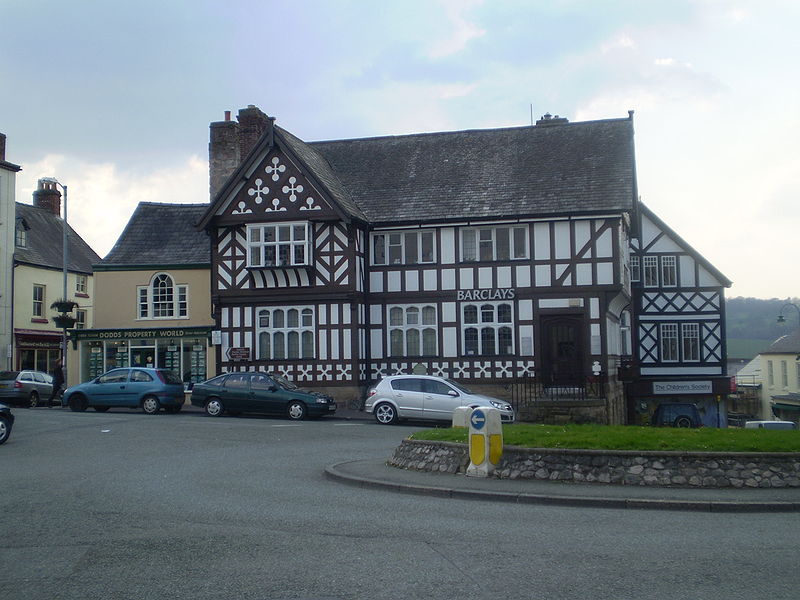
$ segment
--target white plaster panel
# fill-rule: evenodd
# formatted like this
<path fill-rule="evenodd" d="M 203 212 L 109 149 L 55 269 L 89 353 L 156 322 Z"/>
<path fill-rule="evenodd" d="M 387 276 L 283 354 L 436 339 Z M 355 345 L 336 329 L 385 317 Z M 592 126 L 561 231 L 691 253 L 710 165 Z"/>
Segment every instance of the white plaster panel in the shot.
<path fill-rule="evenodd" d="M 474 286 L 473 275 L 474 272 L 472 268 L 462 268 L 458 270 L 460 279 L 459 284 L 459 289 L 473 289 Z"/>
<path fill-rule="evenodd" d="M 707 270 L 701 265 L 699 265 L 698 270 L 698 286 L 704 287 L 705 286 L 717 286 L 721 283 Z"/>
<path fill-rule="evenodd" d="M 590 319 L 599 319 L 600 317 L 599 298 L 590 298 L 589 302 L 590 314 Z"/>
<path fill-rule="evenodd" d="M 696 285 L 695 270 L 695 261 L 691 256 L 685 255 L 679 256 L 679 274 L 680 280 L 679 285 L 683 287 L 693 287 Z"/>
<path fill-rule="evenodd" d="M 452 290 L 456 289 L 456 273 L 455 269 L 444 269 L 441 273 L 441 282 L 442 290 Z"/>
<path fill-rule="evenodd" d="M 650 252 L 679 253 L 685 250 L 671 238 L 667 235 L 664 235 L 656 241 L 648 251 Z"/>
<path fill-rule="evenodd" d="M 233 332 L 232 336 L 233 338 L 233 347 L 242 347 L 241 338 L 241 333 L 239 332 Z"/>
<path fill-rule="evenodd" d="M 328 321 L 330 325 L 338 325 L 340 320 L 339 318 L 340 314 L 341 306 L 339 305 L 330 305 L 329 308 L 329 321 Z"/>
<path fill-rule="evenodd" d="M 345 332 L 343 339 L 343 359 L 348 360 L 352 359 L 352 348 L 351 337 Z"/>
<path fill-rule="evenodd" d="M 221 315 L 221 325 L 224 329 L 230 327 L 230 308 L 223 308 Z"/>
<path fill-rule="evenodd" d="M 642 247 L 647 248 L 656 236 L 661 233 L 660 229 L 651 221 L 646 217 L 642 215 L 641 224 L 641 239 Z"/>
<path fill-rule="evenodd" d="M 497 286 L 501 288 L 508 288 L 512 286 L 511 267 L 499 267 L 497 270 Z"/>
<path fill-rule="evenodd" d="M 602 262 L 597 264 L 597 285 L 606 285 L 614 283 L 614 276 L 613 263 L 609 262 Z"/>
<path fill-rule="evenodd" d="M 540 308 L 567 308 L 571 306 L 570 299 L 563 298 L 561 299 L 540 299 L 538 303 Z"/>
<path fill-rule="evenodd" d="M 346 325 L 351 325 L 352 305 L 350 304 L 346 304 L 342 306 L 342 323 Z"/>
<path fill-rule="evenodd" d="M 576 285 L 592 285 L 592 268 L 591 264 L 584 263 L 580 263 L 576 265 Z"/>
<path fill-rule="evenodd" d="M 533 317 L 533 300 L 528 299 L 518 301 L 518 318 L 521 320 L 531 320 Z"/>
<path fill-rule="evenodd" d="M 443 264 L 453 264 L 455 260 L 456 237 L 454 228 L 443 228 L 440 233 L 441 245 L 441 253 L 440 262 Z"/>
<path fill-rule="evenodd" d="M 419 290 L 419 272 L 415 270 L 405 271 L 405 281 L 406 291 L 414 292 Z"/>
<path fill-rule="evenodd" d="M 575 221 L 575 244 L 576 252 L 578 252 L 589 242 L 591 235 L 591 221 L 582 220 L 582 221 Z M 592 252 L 590 246 L 585 254 L 581 255 L 582 258 L 592 258 Z"/>
<path fill-rule="evenodd" d="M 555 259 L 566 259 L 571 257 L 570 239 L 571 239 L 569 222 L 564 221 L 559 221 L 554 224 L 555 245 Z"/>
<path fill-rule="evenodd" d="M 534 356 L 534 345 L 533 343 L 534 329 L 532 325 L 519 326 L 520 343 L 519 356 Z"/>
<path fill-rule="evenodd" d="M 441 322 L 455 322 L 457 319 L 456 306 L 457 306 L 455 302 L 443 302 L 441 308 L 442 312 L 441 317 Z"/>
<path fill-rule="evenodd" d="M 253 324 L 253 311 L 256 310 L 252 307 L 245 307 L 244 310 L 244 324 L 246 328 L 252 328 Z"/>
<path fill-rule="evenodd" d="M 241 307 L 235 307 L 232 309 L 233 315 L 232 313 L 233 321 L 232 326 L 236 328 L 241 326 Z"/>
<path fill-rule="evenodd" d="M 529 265 L 520 265 L 516 267 L 516 287 L 531 287 L 531 269 Z"/>
<path fill-rule="evenodd" d="M 445 357 L 456 357 L 458 352 L 457 339 L 457 328 L 453 327 L 445 327 L 443 330 L 443 342 L 442 355 Z"/>
<path fill-rule="evenodd" d="M 596 256 L 599 258 L 606 258 L 613 257 L 612 229 L 606 229 L 599 237 L 596 243 Z"/>
<path fill-rule="evenodd" d="M 383 314 L 382 309 L 384 308 L 380 305 L 370 305 L 370 322 L 373 324 L 382 324 L 383 320 Z"/>
<path fill-rule="evenodd" d="M 560 279 L 568 269 L 570 265 L 562 264 L 557 264 L 555 267 L 555 274 L 556 280 Z M 563 280 L 563 285 L 572 285 L 572 275 L 570 272 Z"/>
<path fill-rule="evenodd" d="M 492 273 L 493 269 L 490 267 L 482 267 L 478 269 L 478 288 L 484 289 L 493 287 L 493 280 Z"/>
<path fill-rule="evenodd" d="M 436 291 L 438 288 L 438 272 L 433 269 L 428 269 L 430 270 L 425 270 L 423 274 L 424 288 L 425 291 Z"/>
<path fill-rule="evenodd" d="M 243 346 L 253 349 L 253 354 L 256 354 L 252 330 L 250 331 L 245 331 L 244 333 Z"/>
<path fill-rule="evenodd" d="M 318 337 L 319 346 L 318 351 L 318 358 L 321 360 L 326 360 L 330 359 L 328 352 L 328 338 L 325 331 L 320 331 Z"/>
<path fill-rule="evenodd" d="M 327 318 L 328 310 L 328 306 L 323 304 L 318 306 L 317 317 L 317 325 L 327 325 L 328 321 L 328 316 Z"/>
<path fill-rule="evenodd" d="M 330 357 L 332 360 L 336 360 L 340 359 L 340 330 L 334 328 L 331 332 L 331 340 Z"/>
<path fill-rule="evenodd" d="M 370 346 L 371 358 L 375 359 L 379 359 L 384 357 L 383 350 L 383 334 L 381 330 L 371 330 L 370 335 Z"/>
<path fill-rule="evenodd" d="M 392 292 L 396 292 L 401 291 L 401 272 L 396 271 L 388 272 L 387 290 L 385 291 Z"/>
<path fill-rule="evenodd" d="M 549 223 L 543 222 L 535 223 L 533 228 L 534 234 L 534 260 L 545 260 L 550 259 L 550 232 Z"/>
<path fill-rule="evenodd" d="M 551 271 L 549 265 L 535 265 L 535 287 L 551 287 Z"/>
<path fill-rule="evenodd" d="M 380 293 L 384 291 L 383 288 L 383 272 L 370 272 L 370 291 Z"/>

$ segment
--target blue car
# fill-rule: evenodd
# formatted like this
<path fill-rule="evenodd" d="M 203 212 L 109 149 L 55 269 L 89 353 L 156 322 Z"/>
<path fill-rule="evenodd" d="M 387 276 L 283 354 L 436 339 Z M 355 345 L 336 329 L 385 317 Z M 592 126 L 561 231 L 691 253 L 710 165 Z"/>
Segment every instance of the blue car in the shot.
<path fill-rule="evenodd" d="M 185 401 L 183 382 L 171 371 L 161 369 L 133 367 L 131 368 L 115 368 L 92 380 L 66 389 L 63 395 L 62 404 L 77 412 L 85 411 L 89 406 L 102 413 L 112 407 L 140 408 L 147 414 L 156 414 L 162 408 L 169 413 L 179 412 Z"/>

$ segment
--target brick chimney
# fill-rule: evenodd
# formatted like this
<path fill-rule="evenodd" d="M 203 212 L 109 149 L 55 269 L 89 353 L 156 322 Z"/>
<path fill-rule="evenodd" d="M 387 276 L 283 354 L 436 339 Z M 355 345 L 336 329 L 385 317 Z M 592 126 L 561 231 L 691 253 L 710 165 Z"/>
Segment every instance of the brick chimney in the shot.
<path fill-rule="evenodd" d="M 60 216 L 61 193 L 57 188 L 56 182 L 46 179 L 38 179 L 38 188 L 33 194 L 33 206 L 45 209 L 57 216 Z"/>
<path fill-rule="evenodd" d="M 209 162 L 210 194 L 212 199 L 220 190 L 228 178 L 239 166 L 265 132 L 272 129 L 274 118 L 269 117 L 254 105 L 250 105 L 246 108 L 240 109 L 237 116 L 238 122 L 232 121 L 230 111 L 225 111 L 225 121 L 210 123 Z"/>

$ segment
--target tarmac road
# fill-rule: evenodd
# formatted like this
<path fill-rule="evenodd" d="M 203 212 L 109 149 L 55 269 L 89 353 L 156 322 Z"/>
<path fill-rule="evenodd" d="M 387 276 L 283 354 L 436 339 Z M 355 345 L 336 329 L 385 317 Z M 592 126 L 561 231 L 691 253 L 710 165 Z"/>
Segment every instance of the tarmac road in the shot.
<path fill-rule="evenodd" d="M 353 487 L 325 477 L 329 465 L 388 457 L 401 439 L 420 426 L 382 427 L 368 420 L 335 418 L 297 423 L 275 418 L 208 418 L 198 412 L 150 416 L 128 410 L 78 413 L 57 409 L 15 410 L 17 420 L 11 438 L 0 450 L 0 599 L 237 599 L 328 598 L 385 599 L 673 598 L 794 600 L 800 583 L 796 553 L 800 521 L 793 513 L 720 513 L 549 506 L 402 494 L 383 489 Z"/>

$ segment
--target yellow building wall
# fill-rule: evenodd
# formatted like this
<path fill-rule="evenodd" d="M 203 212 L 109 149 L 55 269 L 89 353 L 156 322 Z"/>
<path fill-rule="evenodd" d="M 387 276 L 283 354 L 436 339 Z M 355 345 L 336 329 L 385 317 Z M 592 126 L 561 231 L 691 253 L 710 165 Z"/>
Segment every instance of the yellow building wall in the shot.
<path fill-rule="evenodd" d="M 771 407 L 772 396 L 793 393 L 800 393 L 800 363 L 797 359 L 797 353 L 789 354 L 767 354 L 761 355 L 762 365 L 762 411 L 761 418 L 770 419 L 774 418 Z M 785 382 L 784 379 L 784 368 L 785 370 Z"/>
<path fill-rule="evenodd" d="M 64 298 L 63 271 L 43 268 L 26 265 L 17 265 L 14 270 L 14 329 L 58 331 L 51 319 L 59 313 L 49 307 L 53 302 Z M 87 275 L 86 293 L 79 297 L 76 292 L 78 274 L 68 271 L 67 284 L 67 299 L 76 301 L 78 305 L 77 309 L 86 311 L 86 328 L 93 327 L 95 291 L 93 275 Z M 33 317 L 33 284 L 45 285 L 45 292 L 43 300 L 43 318 Z M 37 322 L 37 319 L 47 319 L 47 323 Z"/>

